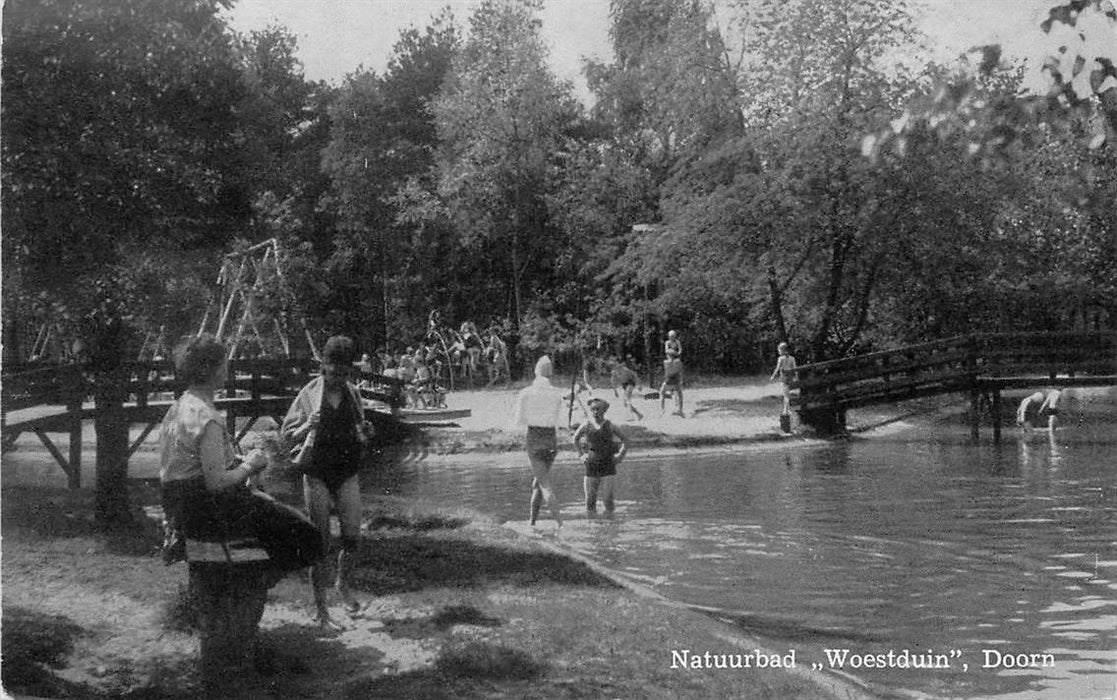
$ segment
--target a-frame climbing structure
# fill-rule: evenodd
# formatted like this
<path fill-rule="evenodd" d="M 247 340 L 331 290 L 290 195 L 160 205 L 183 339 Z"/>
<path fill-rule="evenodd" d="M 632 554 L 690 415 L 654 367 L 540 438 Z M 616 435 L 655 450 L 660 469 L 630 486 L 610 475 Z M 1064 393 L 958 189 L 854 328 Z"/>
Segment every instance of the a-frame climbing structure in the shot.
<path fill-rule="evenodd" d="M 305 350 L 317 360 L 319 355 L 303 315 L 294 309 L 294 301 L 284 277 L 279 242 L 273 238 L 225 256 L 217 281 L 220 292 L 218 303 L 210 305 L 197 333 L 211 332 L 229 347 L 231 360 L 249 345 L 256 354 L 275 357 L 291 357 L 300 354 L 295 346 L 302 344 L 296 339 L 302 336 L 306 340 Z"/>

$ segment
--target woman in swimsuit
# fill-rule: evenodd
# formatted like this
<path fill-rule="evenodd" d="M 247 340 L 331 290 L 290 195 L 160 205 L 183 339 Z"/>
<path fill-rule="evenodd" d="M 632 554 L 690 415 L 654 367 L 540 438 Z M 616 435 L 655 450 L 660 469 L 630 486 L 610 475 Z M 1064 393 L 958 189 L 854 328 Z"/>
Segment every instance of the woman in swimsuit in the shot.
<path fill-rule="evenodd" d="M 356 613 L 360 607 L 348 588 L 347 575 L 359 545 L 362 505 L 357 475 L 361 467 L 362 448 L 371 437 L 371 426 L 364 419 L 363 407 L 358 390 L 349 380 L 353 373 L 354 345 L 350 337 L 336 336 L 328 340 L 322 353 L 321 376 L 313 380 L 300 391 L 284 419 L 282 432 L 289 440 L 302 442 L 302 446 L 295 460 L 303 473 L 305 502 L 311 520 L 318 527 L 324 551 L 329 551 L 331 504 L 337 509 L 341 533 L 341 545 L 336 562 L 336 588 L 348 613 Z M 336 626 L 329 614 L 327 604 L 328 562 L 323 556 L 310 571 L 318 622 L 326 626 Z"/>

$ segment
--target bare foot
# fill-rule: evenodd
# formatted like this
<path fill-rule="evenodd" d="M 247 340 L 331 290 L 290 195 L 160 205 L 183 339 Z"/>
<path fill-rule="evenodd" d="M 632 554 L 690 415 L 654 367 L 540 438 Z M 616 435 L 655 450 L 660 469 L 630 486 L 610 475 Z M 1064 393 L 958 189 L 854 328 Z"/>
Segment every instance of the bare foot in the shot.
<path fill-rule="evenodd" d="M 318 626 L 324 630 L 329 631 L 342 631 L 346 628 L 334 619 L 327 610 L 320 610 L 316 613 L 315 620 Z"/>
<path fill-rule="evenodd" d="M 346 612 L 351 615 L 358 613 L 361 609 L 361 605 L 347 588 L 339 586 L 337 590 L 340 598 L 341 598 L 343 607 Z"/>

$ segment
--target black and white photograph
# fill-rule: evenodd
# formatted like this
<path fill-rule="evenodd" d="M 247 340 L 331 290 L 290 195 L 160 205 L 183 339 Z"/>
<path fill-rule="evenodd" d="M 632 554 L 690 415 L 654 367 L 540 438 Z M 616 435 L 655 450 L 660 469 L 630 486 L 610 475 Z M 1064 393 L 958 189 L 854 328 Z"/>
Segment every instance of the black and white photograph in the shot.
<path fill-rule="evenodd" d="M 369 699 L 1117 700 L 1117 2 L 1113 0 L 5 0 L 0 21 L 0 274 L 2 454 L 0 472 L 0 697 L 19 699 Z"/>

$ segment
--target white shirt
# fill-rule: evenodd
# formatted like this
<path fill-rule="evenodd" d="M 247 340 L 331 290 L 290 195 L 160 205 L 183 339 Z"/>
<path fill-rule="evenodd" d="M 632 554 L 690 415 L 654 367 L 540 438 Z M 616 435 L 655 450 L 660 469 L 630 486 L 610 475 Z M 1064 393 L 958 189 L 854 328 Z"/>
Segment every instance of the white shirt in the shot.
<path fill-rule="evenodd" d="M 539 427 L 559 427 L 563 408 L 565 395 L 563 391 L 552 384 L 549 378 L 542 376 L 537 376 L 529 386 L 520 391 L 517 396 L 513 420 L 513 424 L 518 427 L 534 426 Z"/>

